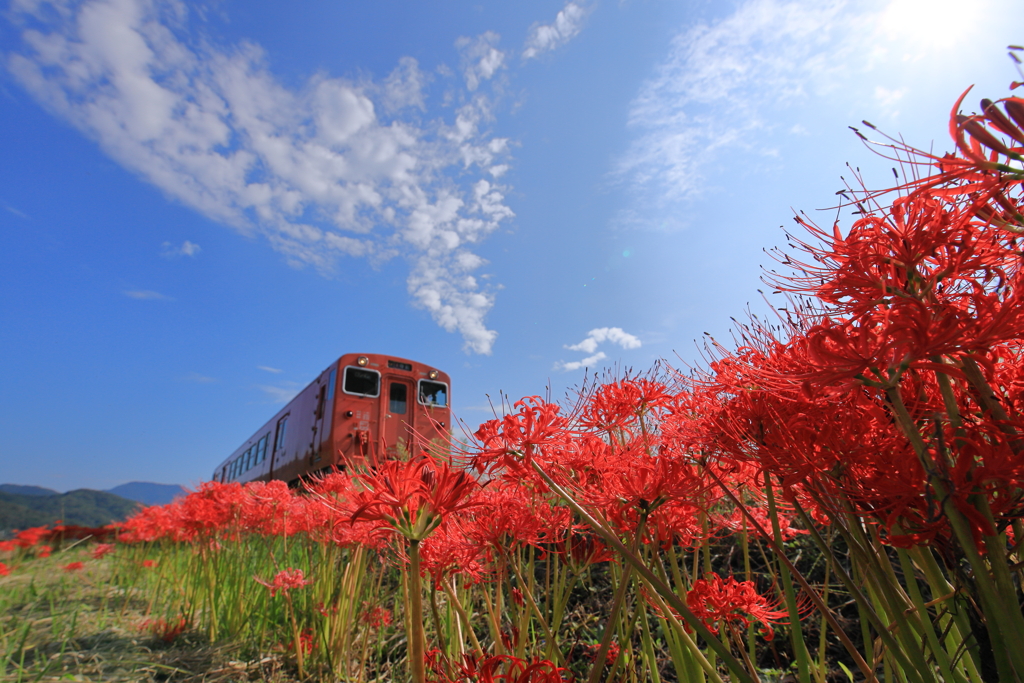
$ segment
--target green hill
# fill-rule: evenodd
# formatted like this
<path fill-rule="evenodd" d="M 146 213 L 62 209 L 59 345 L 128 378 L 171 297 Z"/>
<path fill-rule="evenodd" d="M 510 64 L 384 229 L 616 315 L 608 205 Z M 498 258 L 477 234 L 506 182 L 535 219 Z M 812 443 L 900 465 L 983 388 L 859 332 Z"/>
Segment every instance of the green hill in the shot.
<path fill-rule="evenodd" d="M 60 495 L 60 492 L 55 490 L 41 487 L 10 484 L 0 484 L 0 492 L 5 493 L 19 495 L 44 496 Z"/>
<path fill-rule="evenodd" d="M 138 503 L 110 493 L 86 489 L 80 489 L 61 494 L 45 496 L 41 495 L 22 495 L 0 492 L 0 530 L 7 532 L 28 527 L 50 525 L 61 519 L 65 524 L 94 527 L 108 524 L 114 521 L 122 521 L 139 507 Z"/>

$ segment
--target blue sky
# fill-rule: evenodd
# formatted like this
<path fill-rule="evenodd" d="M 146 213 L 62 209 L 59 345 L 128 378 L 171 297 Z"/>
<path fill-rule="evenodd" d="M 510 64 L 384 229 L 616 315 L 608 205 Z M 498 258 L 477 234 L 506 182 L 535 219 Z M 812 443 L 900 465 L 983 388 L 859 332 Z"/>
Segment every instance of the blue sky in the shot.
<path fill-rule="evenodd" d="M 978 0 L 967 9 L 951 0 L 669 2 L 660 0 L 385 3 L 136 0 L 8 1 L 0 20 L 0 481 L 57 488 L 106 488 L 131 480 L 195 484 L 333 359 L 353 351 L 386 353 L 428 362 L 452 374 L 454 411 L 472 427 L 490 416 L 487 396 L 565 395 L 587 372 L 695 360 L 703 332 L 727 338 L 732 316 L 766 308 L 757 292 L 764 249 L 781 244 L 794 208 L 826 221 L 851 164 L 874 186 L 889 185 L 892 172 L 847 129 L 864 119 L 921 147 L 946 150 L 948 109 L 967 85 L 976 84 L 968 103 L 1004 96 L 1016 74 L 1005 47 L 1024 40 L 1024 4 L 1010 0 Z"/>

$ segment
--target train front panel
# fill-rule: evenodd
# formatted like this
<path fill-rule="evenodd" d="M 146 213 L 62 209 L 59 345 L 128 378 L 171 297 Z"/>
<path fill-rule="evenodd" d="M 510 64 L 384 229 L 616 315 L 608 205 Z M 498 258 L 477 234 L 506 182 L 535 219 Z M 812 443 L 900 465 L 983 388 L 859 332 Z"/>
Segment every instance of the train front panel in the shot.
<path fill-rule="evenodd" d="M 351 354 L 340 359 L 340 384 L 335 405 L 334 442 L 338 466 L 350 462 L 374 467 L 380 460 L 407 456 L 426 447 L 432 442 L 446 448 L 450 442 L 450 379 L 447 374 L 421 363 L 379 354 Z"/>

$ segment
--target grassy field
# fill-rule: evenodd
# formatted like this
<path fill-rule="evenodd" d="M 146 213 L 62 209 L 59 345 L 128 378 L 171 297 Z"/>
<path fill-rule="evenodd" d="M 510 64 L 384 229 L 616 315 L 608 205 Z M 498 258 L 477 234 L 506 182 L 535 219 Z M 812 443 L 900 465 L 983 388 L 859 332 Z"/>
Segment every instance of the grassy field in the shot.
<path fill-rule="evenodd" d="M 0 577 L 0 650 L 3 656 L 0 681 L 204 681 L 215 682 L 242 681 L 295 681 L 282 655 L 270 654 L 248 662 L 241 658 L 237 648 L 226 645 L 211 646 L 205 636 L 186 629 L 167 642 L 160 636 L 161 626 L 151 623 L 148 596 L 132 588 L 115 556 L 93 559 L 87 546 L 78 545 L 44 558 L 28 559 L 13 567 L 9 575 Z M 67 565 L 82 560 L 84 567 L 78 571 L 65 571 Z"/>

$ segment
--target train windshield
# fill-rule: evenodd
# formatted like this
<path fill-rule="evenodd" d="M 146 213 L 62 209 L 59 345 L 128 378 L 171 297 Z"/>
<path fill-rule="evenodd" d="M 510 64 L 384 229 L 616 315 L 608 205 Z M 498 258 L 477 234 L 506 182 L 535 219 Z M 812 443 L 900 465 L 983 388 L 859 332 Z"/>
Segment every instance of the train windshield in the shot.
<path fill-rule="evenodd" d="M 423 404 L 444 407 L 447 405 L 447 385 L 443 383 L 424 380 L 419 381 L 419 402 Z"/>
<path fill-rule="evenodd" d="M 343 391 L 350 394 L 355 394 L 374 397 L 379 395 L 380 374 L 375 371 L 354 367 L 347 367 L 345 370 Z"/>

